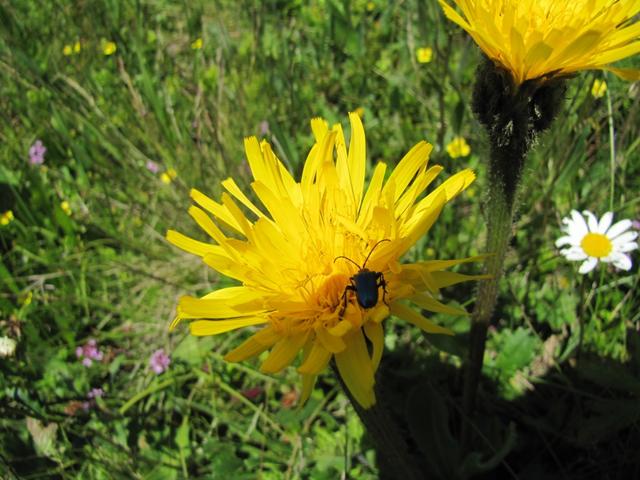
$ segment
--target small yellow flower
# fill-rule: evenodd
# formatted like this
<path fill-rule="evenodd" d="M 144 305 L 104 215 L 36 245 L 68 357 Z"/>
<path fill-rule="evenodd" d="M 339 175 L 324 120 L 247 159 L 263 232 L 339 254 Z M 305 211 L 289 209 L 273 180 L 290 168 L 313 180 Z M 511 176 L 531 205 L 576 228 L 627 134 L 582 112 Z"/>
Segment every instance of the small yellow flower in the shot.
<path fill-rule="evenodd" d="M 432 48 L 428 47 L 421 47 L 423 48 L 418 48 L 416 52 L 417 61 L 420 63 L 427 63 L 431 62 L 433 54 L 433 52 Z"/>
<path fill-rule="evenodd" d="M 81 45 L 80 41 L 76 41 L 73 46 L 73 52 L 76 54 L 80 53 L 81 49 Z"/>
<path fill-rule="evenodd" d="M 102 48 L 104 55 L 109 56 L 115 53 L 117 49 L 117 46 L 115 42 L 112 41 L 108 41 L 103 44 L 103 48 Z"/>
<path fill-rule="evenodd" d="M 366 6 L 367 11 L 371 12 L 372 11 L 374 10 L 376 6 L 375 2 L 371 1 L 369 1 Z"/>
<path fill-rule="evenodd" d="M 170 176 L 165 172 L 160 175 L 160 180 L 165 184 L 170 184 L 172 180 Z"/>
<path fill-rule="evenodd" d="M 438 0 L 449 19 L 467 31 L 487 56 L 511 74 L 516 85 L 532 80 L 571 74 L 579 71 L 597 69 L 608 70 L 627 80 L 640 80 L 640 70 L 615 68 L 610 65 L 640 52 L 638 12 L 640 12 L 640 3 L 635 0 Z M 459 6 L 459 12 L 452 7 L 451 2 Z"/>
<path fill-rule="evenodd" d="M 597 79 L 595 79 L 593 84 L 592 86 L 591 93 L 593 97 L 598 98 L 602 98 L 605 94 L 607 90 L 607 85 L 606 81 Z"/>
<path fill-rule="evenodd" d="M 30 290 L 28 293 L 22 295 L 21 294 L 20 301 L 23 306 L 27 306 L 31 304 L 32 303 L 33 295 L 33 291 Z"/>
<path fill-rule="evenodd" d="M 198 50 L 202 48 L 203 46 L 203 42 L 202 38 L 198 38 L 191 43 L 191 48 L 194 50 Z"/>
<path fill-rule="evenodd" d="M 70 216 L 72 212 L 71 207 L 68 201 L 65 200 L 60 203 L 60 207 L 63 211 L 65 214 Z"/>
<path fill-rule="evenodd" d="M 177 177 L 177 173 L 175 169 L 171 168 L 170 168 L 166 170 L 166 174 L 170 177 L 171 180 L 173 180 Z"/>
<path fill-rule="evenodd" d="M 7 210 L 1 215 L 0 216 L 0 225 L 5 226 L 9 224 L 14 218 L 14 214 L 11 210 Z"/>
<path fill-rule="evenodd" d="M 210 267 L 238 281 L 237 285 L 212 291 L 201 298 L 181 297 L 172 329 L 182 320 L 189 320 L 192 335 L 215 335 L 249 326 L 254 334 L 224 357 L 233 363 L 270 351 L 260 366 L 263 372 L 275 373 L 300 359 L 298 370 L 303 380 L 301 402 L 307 400 L 317 376 L 332 362 L 355 400 L 365 409 L 375 404 L 374 382 L 385 344 L 382 322 L 392 314 L 430 333 L 451 334 L 449 330 L 429 321 L 420 310 L 464 315 L 464 311 L 439 302 L 440 289 L 464 281 L 483 277 L 445 271 L 452 266 L 480 259 L 430 260 L 407 264 L 400 260 L 429 230 L 445 205 L 474 182 L 475 175 L 469 169 L 458 172 L 425 195 L 425 191 L 443 167 L 427 165 L 432 146 L 422 140 L 410 150 L 389 175 L 385 163 L 377 163 L 366 188 L 366 145 L 364 129 L 359 116 L 352 112 L 350 142 L 347 146 L 342 128 L 317 118 L 310 122 L 315 140 L 298 181 L 291 175 L 267 142 L 253 137 L 245 139 L 245 149 L 254 180 L 252 185 L 258 204 L 243 193 L 232 177 L 221 182 L 225 190 L 219 203 L 193 188 L 190 195 L 195 203 L 188 212 L 212 239 L 208 242 L 199 241 L 169 229 L 166 239 L 181 249 L 198 256 Z M 352 282 L 363 267 L 376 274 L 376 298 L 360 298 Z"/>
<path fill-rule="evenodd" d="M 68 44 L 64 45 L 64 46 L 62 51 L 64 56 L 68 56 L 72 55 L 73 51 L 73 49 L 72 45 Z"/>
<path fill-rule="evenodd" d="M 446 146 L 446 150 L 450 157 L 453 158 L 465 157 L 469 155 L 471 151 L 470 147 L 467 143 L 464 137 L 457 136 Z"/>

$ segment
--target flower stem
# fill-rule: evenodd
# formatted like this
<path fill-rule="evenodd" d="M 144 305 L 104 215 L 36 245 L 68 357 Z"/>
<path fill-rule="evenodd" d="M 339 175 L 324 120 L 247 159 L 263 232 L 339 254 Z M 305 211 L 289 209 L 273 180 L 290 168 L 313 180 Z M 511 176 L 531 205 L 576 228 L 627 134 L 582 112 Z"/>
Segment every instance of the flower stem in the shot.
<path fill-rule="evenodd" d="M 349 399 L 365 428 L 375 444 L 378 464 L 380 469 L 380 478 L 411 480 L 420 480 L 424 478 L 424 473 L 420 471 L 416 461 L 409 452 L 409 445 L 406 438 L 401 433 L 398 422 L 394 420 L 389 409 L 385 406 L 384 395 L 379 383 L 376 384 L 376 391 L 377 403 L 365 410 L 352 396 L 343 381 L 333 361 L 332 367 L 342 386 L 343 390 Z"/>
<path fill-rule="evenodd" d="M 487 332 L 496 304 L 499 285 L 502 276 L 504 260 L 512 234 L 512 226 L 514 210 L 515 194 L 507 194 L 502 187 L 501 174 L 498 170 L 501 162 L 495 161 L 495 151 L 489 169 L 489 183 L 492 187 L 486 203 L 487 234 L 485 251 L 490 254 L 485 264 L 485 272 L 492 277 L 479 283 L 476 302 L 472 316 L 469 345 L 469 353 L 464 382 L 463 397 L 463 411 L 465 415 L 462 425 L 462 445 L 469 446 L 469 422 L 475 408 L 476 396 L 482 369 Z"/>

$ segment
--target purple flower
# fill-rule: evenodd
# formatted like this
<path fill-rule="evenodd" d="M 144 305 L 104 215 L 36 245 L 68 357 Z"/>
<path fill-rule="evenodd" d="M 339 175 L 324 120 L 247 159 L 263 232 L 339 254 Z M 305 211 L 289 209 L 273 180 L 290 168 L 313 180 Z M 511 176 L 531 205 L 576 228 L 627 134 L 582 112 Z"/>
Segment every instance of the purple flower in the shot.
<path fill-rule="evenodd" d="M 632 227 L 638 230 L 640 230 L 640 220 L 636 220 L 632 221 Z"/>
<path fill-rule="evenodd" d="M 158 173 L 160 168 L 158 164 L 155 162 L 151 160 L 148 160 L 146 164 L 146 167 L 150 172 L 154 174 Z"/>
<path fill-rule="evenodd" d="M 259 126 L 260 130 L 260 135 L 263 136 L 267 135 L 268 134 L 270 130 L 268 121 L 264 120 L 262 121 L 261 121 Z"/>
<path fill-rule="evenodd" d="M 46 148 L 43 144 L 41 140 L 38 139 L 30 148 L 29 150 L 30 164 L 35 165 L 40 165 L 44 163 L 44 156 L 46 152 Z"/>
<path fill-rule="evenodd" d="M 96 340 L 91 339 L 83 346 L 78 346 L 75 351 L 77 358 L 82 359 L 82 363 L 86 368 L 92 365 L 93 360 L 100 361 L 103 359 L 103 354 L 98 348 Z"/>
<path fill-rule="evenodd" d="M 160 374 L 165 371 L 168 367 L 170 363 L 170 358 L 164 351 L 164 349 L 159 349 L 154 351 L 150 358 L 149 363 L 152 369 L 156 374 Z"/>
<path fill-rule="evenodd" d="M 92 399 L 99 398 L 103 396 L 105 391 L 101 388 L 93 388 L 87 393 L 87 398 Z"/>

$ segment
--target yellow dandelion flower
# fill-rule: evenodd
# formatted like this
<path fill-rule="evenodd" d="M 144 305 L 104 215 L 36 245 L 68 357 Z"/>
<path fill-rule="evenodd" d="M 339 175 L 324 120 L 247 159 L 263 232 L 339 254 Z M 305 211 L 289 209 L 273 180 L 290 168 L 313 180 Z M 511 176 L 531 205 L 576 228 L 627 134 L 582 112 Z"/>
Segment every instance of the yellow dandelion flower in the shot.
<path fill-rule="evenodd" d="M 202 38 L 198 38 L 191 43 L 191 48 L 194 50 L 198 50 L 202 48 L 203 46 L 203 40 Z"/>
<path fill-rule="evenodd" d="M 7 210 L 0 215 L 0 225 L 5 226 L 9 224 L 14 218 L 14 214 L 11 210 Z"/>
<path fill-rule="evenodd" d="M 64 56 L 68 56 L 72 55 L 73 51 L 73 49 L 72 45 L 68 44 L 64 45 L 64 46 L 62 51 Z"/>
<path fill-rule="evenodd" d="M 450 157 L 453 158 L 465 157 L 469 155 L 471 151 L 470 147 L 467 143 L 464 137 L 457 136 L 446 146 L 446 150 Z"/>
<path fill-rule="evenodd" d="M 60 203 L 60 207 L 63 211 L 65 214 L 70 216 L 72 212 L 71 207 L 68 201 L 66 200 L 65 200 Z"/>
<path fill-rule="evenodd" d="M 420 63 L 427 63 L 431 62 L 433 54 L 433 52 L 432 48 L 428 47 L 417 48 L 416 53 L 417 61 Z"/>
<path fill-rule="evenodd" d="M 102 50 L 104 55 L 109 56 L 115 53 L 117 49 L 117 46 L 115 42 L 111 41 L 106 41 L 108 42 L 104 42 Z"/>
<path fill-rule="evenodd" d="M 188 295 L 180 299 L 172 329 L 182 320 L 189 320 L 192 335 L 215 335 L 244 327 L 263 327 L 224 357 L 227 361 L 238 362 L 270 350 L 260 367 L 263 372 L 275 373 L 292 364 L 300 354 L 299 372 L 303 376 L 302 403 L 308 398 L 317 375 L 333 360 L 345 384 L 358 403 L 366 409 L 374 404 L 374 374 L 380 362 L 384 344 L 382 321 L 392 313 L 429 333 L 452 334 L 449 330 L 435 324 L 409 306 L 457 315 L 466 313 L 437 301 L 439 288 L 482 277 L 449 272 L 446 268 L 480 258 L 400 263 L 401 257 L 431 228 L 445 204 L 469 186 L 476 177 L 471 170 L 460 171 L 424 197 L 423 193 L 443 168 L 427 165 L 432 146 L 423 140 L 411 149 L 385 181 L 387 164 L 378 163 L 365 190 L 366 149 L 364 129 L 358 114 L 350 113 L 351 139 L 348 150 L 341 125 L 330 127 L 322 118 L 311 121 L 315 142 L 305 162 L 300 181 L 294 179 L 266 141 L 259 142 L 255 137 L 245 138 L 245 151 L 254 179 L 252 187 L 262 207 L 250 200 L 231 177 L 221 182 L 224 190 L 220 204 L 193 188 L 189 213 L 214 243 L 198 241 L 171 229 L 167 233 L 168 242 L 201 258 L 205 264 L 224 275 L 240 281 L 241 285 L 216 290 L 199 299 Z M 355 277 L 361 270 L 370 275 Z M 228 236 L 220 226 L 232 232 Z"/>
<path fill-rule="evenodd" d="M 606 93 L 607 89 L 607 85 L 606 81 L 597 79 L 595 79 L 593 84 L 592 86 L 591 93 L 593 97 L 598 98 L 602 98 Z"/>
<path fill-rule="evenodd" d="M 169 185 L 172 181 L 171 177 L 165 172 L 164 172 L 160 175 L 160 179 L 162 183 Z"/>
<path fill-rule="evenodd" d="M 449 0 L 438 0 L 447 17 L 468 32 L 488 57 L 511 73 L 517 86 L 530 79 L 571 74 L 582 70 L 599 69 L 608 70 L 627 80 L 640 80 L 640 70 L 615 68 L 609 65 L 640 52 L 640 22 L 633 18 L 640 12 L 640 2 L 633 0 L 454 0 L 461 13 L 452 8 Z"/>
<path fill-rule="evenodd" d="M 80 53 L 81 49 L 81 45 L 80 41 L 76 41 L 73 46 L 73 52 L 76 54 Z"/>

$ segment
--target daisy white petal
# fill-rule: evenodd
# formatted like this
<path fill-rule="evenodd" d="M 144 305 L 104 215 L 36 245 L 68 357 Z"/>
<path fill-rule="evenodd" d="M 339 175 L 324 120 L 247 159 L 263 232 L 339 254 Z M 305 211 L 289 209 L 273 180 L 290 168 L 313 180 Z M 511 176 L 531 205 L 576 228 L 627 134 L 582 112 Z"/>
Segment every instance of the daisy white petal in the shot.
<path fill-rule="evenodd" d="M 632 227 L 632 222 L 627 219 L 618 222 L 613 225 L 606 233 L 608 238 L 613 239 L 627 230 Z"/>
<path fill-rule="evenodd" d="M 613 218 L 613 213 L 611 212 L 605 212 L 599 222 L 598 227 L 596 231 L 599 233 L 606 233 L 607 229 L 611 226 Z"/>
<path fill-rule="evenodd" d="M 612 258 L 612 262 L 615 267 L 626 271 L 630 270 L 632 266 L 632 262 L 629 256 L 623 253 L 617 252 L 611 256 Z"/>
<path fill-rule="evenodd" d="M 628 242 L 623 245 L 619 246 L 616 250 L 619 252 L 629 252 L 635 250 L 639 248 L 639 246 L 637 242 Z"/>
<path fill-rule="evenodd" d="M 569 234 L 582 237 L 588 233 L 588 227 L 585 221 L 583 216 L 576 210 L 572 210 L 571 213 L 572 222 L 568 224 L 569 230 Z"/>
<path fill-rule="evenodd" d="M 576 245 L 576 241 L 574 237 L 570 236 L 565 236 L 558 238 L 555 243 L 556 247 L 561 247 L 565 245 Z M 579 244 L 579 239 L 577 243 Z"/>
<path fill-rule="evenodd" d="M 561 252 L 568 260 L 573 261 L 577 261 L 584 260 L 589 256 L 579 247 L 573 247 L 575 248 L 566 249 Z"/>
<path fill-rule="evenodd" d="M 598 262 L 597 258 L 590 257 L 580 266 L 579 271 L 580 274 L 584 274 L 588 273 L 593 270 L 596 266 Z"/>
<path fill-rule="evenodd" d="M 614 246 L 618 247 L 630 242 L 634 241 L 638 236 L 638 232 L 634 231 L 627 231 L 612 239 L 612 242 Z"/>
<path fill-rule="evenodd" d="M 599 227 L 597 219 L 593 213 L 587 210 L 583 210 L 583 215 L 587 217 L 587 223 L 589 231 L 593 232 L 597 232 Z"/>

